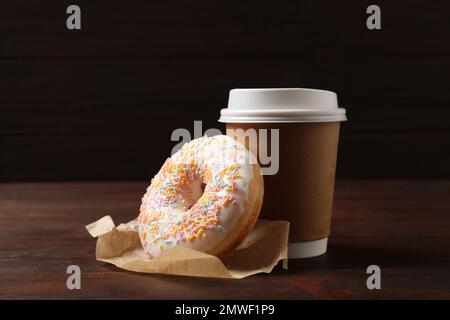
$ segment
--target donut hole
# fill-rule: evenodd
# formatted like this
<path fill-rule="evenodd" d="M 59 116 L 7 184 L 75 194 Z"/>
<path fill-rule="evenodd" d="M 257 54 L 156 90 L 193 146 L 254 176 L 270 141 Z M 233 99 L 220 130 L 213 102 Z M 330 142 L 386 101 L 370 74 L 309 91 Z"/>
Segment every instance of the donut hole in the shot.
<path fill-rule="evenodd" d="M 184 209 L 187 210 L 191 208 L 192 208 L 203 195 L 206 187 L 205 183 L 199 179 L 198 179 L 189 184 L 184 187 L 184 190 L 181 191 L 181 196 L 183 199 Z"/>

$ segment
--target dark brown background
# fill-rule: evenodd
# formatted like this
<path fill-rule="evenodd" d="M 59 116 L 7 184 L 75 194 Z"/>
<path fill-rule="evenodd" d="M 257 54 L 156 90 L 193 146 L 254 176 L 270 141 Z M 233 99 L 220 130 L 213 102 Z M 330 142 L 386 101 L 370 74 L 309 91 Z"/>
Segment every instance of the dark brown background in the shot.
<path fill-rule="evenodd" d="M 347 109 L 350 121 L 343 125 L 338 168 L 338 178 L 450 178 L 449 84 L 450 66 L 450 1 L 376 1 L 382 11 L 382 30 L 370 31 L 365 27 L 367 1 L 288 1 L 132 0 L 124 2 L 100 1 L 0 1 L 0 181 L 41 180 L 77 180 L 148 179 L 159 167 L 175 143 L 170 141 L 170 133 L 179 126 L 193 130 L 193 120 L 204 120 L 204 127 L 218 127 L 219 109 L 226 105 L 228 90 L 237 87 L 312 87 L 337 91 L 341 105 Z M 82 31 L 66 30 L 66 7 L 73 3 L 80 5 L 82 12 Z"/>

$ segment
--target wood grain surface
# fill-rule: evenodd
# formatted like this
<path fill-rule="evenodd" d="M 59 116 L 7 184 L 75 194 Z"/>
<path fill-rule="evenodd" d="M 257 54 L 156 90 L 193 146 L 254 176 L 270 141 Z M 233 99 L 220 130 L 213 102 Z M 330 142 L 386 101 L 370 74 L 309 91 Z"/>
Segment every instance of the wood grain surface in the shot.
<path fill-rule="evenodd" d="M 142 274 L 122 271 L 115 267 L 95 260 L 95 240 L 89 236 L 84 226 L 107 214 L 111 214 L 117 224 L 131 220 L 136 216 L 147 182 L 106 182 L 6 183 L 0 184 L 0 297 L 8 299 L 30 298 L 35 299 L 96 299 L 100 298 L 123 299 L 321 299 L 383 299 L 422 299 L 450 298 L 450 181 L 418 181 L 338 180 L 337 184 L 333 224 L 328 253 L 320 257 L 302 260 L 290 260 L 288 270 L 276 269 L 271 275 L 258 275 L 240 280 L 225 280 Z M 366 286 L 366 267 L 373 264 L 380 265 L 382 272 L 382 290 L 368 290 Z M 66 285 L 66 267 L 73 264 L 79 265 L 82 271 L 81 290 L 67 290 Z"/>

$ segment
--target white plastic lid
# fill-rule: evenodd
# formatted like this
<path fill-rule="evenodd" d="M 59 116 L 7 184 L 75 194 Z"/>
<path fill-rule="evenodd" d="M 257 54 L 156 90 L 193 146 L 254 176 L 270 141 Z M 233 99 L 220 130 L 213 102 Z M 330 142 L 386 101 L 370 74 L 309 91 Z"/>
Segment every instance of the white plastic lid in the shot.
<path fill-rule="evenodd" d="M 232 89 L 229 94 L 228 107 L 221 110 L 221 116 L 218 122 L 231 123 L 281 123 L 316 122 L 335 122 L 347 120 L 345 113 L 345 109 L 338 107 L 337 96 L 335 92 L 323 90 L 302 88 L 272 88 L 270 89 Z"/>

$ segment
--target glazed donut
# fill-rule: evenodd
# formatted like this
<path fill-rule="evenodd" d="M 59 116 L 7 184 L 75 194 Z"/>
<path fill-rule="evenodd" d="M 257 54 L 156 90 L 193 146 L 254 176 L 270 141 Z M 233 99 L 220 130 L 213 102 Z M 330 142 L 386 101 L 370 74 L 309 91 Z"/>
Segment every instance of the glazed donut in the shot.
<path fill-rule="evenodd" d="M 146 253 L 154 258 L 166 250 L 177 245 L 183 246 L 218 256 L 225 256 L 234 250 L 253 228 L 261 209 L 264 187 L 260 168 L 254 156 L 239 142 L 224 135 L 209 137 L 203 137 L 184 144 L 182 148 L 166 161 L 151 183 L 142 199 L 138 221 L 138 228 L 140 239 Z"/>

